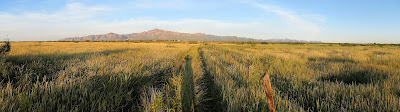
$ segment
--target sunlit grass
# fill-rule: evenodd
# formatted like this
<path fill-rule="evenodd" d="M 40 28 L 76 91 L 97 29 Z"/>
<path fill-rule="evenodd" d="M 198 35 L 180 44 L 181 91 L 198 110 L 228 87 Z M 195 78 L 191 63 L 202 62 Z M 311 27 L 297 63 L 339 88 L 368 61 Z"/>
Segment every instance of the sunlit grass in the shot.
<path fill-rule="evenodd" d="M 121 42 L 117 43 L 89 42 L 81 42 L 77 43 L 69 42 L 19 42 L 17 43 L 12 43 L 12 50 L 6 60 L 12 64 L 10 73 L 14 76 L 13 80 L 9 82 L 4 82 L 5 86 L 1 86 L 0 101 L 2 110 L 46 111 L 57 110 L 73 110 L 77 111 L 94 110 L 126 110 L 139 110 L 143 109 L 139 102 L 141 94 L 146 91 L 145 88 L 159 86 L 157 81 L 161 80 L 163 75 L 170 74 L 175 62 L 179 60 L 177 57 L 187 50 L 190 45 L 186 44 L 174 44 L 175 48 L 166 47 L 168 44 L 160 43 L 131 43 Z"/>
<path fill-rule="evenodd" d="M 247 45 L 218 42 L 144 43 L 122 42 L 11 42 L 11 51 L 5 58 L 3 69 L 7 67 L 7 74 L 2 79 L 0 89 L 0 110 L 5 111 L 194 111 L 268 111 L 267 99 L 265 95 L 262 78 L 265 73 L 269 73 L 273 91 L 276 111 L 400 111 L 400 47 L 389 45 L 309 44 L 287 44 L 283 43 Z"/>
<path fill-rule="evenodd" d="M 227 111 L 232 111 L 236 110 L 245 111 L 265 111 L 265 105 L 254 105 L 257 104 L 265 104 L 266 99 L 263 97 L 257 97 L 263 95 L 259 76 L 267 72 L 271 75 L 272 85 L 275 91 L 280 93 L 274 96 L 274 99 L 282 99 L 292 103 L 285 103 L 299 111 L 305 110 L 320 111 L 399 111 L 399 105 L 398 82 L 399 76 L 400 50 L 398 46 L 386 46 L 382 47 L 378 46 L 345 46 L 321 44 L 298 45 L 276 44 L 270 44 L 266 45 L 258 45 L 254 48 L 247 45 L 218 45 L 215 47 L 206 47 L 206 54 L 207 64 L 215 77 L 218 84 L 221 87 Z M 251 82 L 247 83 L 247 58 L 250 61 L 249 70 Z M 235 60 L 233 65 L 228 64 L 229 55 Z M 277 108 L 278 111 L 282 111 L 288 108 Z M 277 107 L 282 106 L 278 102 Z M 232 52 L 231 56 L 228 52 Z"/>

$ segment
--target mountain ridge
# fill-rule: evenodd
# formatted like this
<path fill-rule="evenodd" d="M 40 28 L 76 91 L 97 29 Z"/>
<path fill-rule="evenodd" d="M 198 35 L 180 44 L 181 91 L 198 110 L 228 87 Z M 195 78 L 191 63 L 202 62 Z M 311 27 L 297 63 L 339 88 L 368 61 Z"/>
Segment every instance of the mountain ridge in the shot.
<path fill-rule="evenodd" d="M 266 40 L 249 38 L 244 37 L 230 36 L 221 36 L 211 35 L 203 33 L 184 33 L 172 31 L 168 31 L 160 29 L 155 29 L 151 30 L 138 33 L 124 34 L 109 33 L 101 35 L 92 35 L 80 37 L 73 37 L 61 39 L 60 41 L 84 41 L 88 40 L 91 41 L 112 40 L 171 40 L 192 41 L 248 41 L 267 42 L 304 42 L 317 43 L 321 43 L 321 41 L 307 41 L 303 40 L 283 39 L 270 39 Z"/>

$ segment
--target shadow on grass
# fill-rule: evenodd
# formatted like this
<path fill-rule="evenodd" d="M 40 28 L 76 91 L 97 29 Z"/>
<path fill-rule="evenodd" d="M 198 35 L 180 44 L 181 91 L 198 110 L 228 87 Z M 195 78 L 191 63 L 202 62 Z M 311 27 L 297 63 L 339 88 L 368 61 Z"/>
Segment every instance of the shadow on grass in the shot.
<path fill-rule="evenodd" d="M 342 58 L 336 57 L 325 58 L 323 57 L 310 57 L 309 59 L 308 57 L 308 62 L 307 62 L 310 68 L 311 67 L 313 69 L 319 70 L 323 70 L 330 67 L 328 66 L 332 63 L 355 63 L 357 62 L 353 59 Z"/>
<path fill-rule="evenodd" d="M 354 84 L 352 83 L 358 84 L 362 84 L 377 83 L 377 82 L 386 80 L 388 76 L 385 72 L 381 71 L 376 71 L 369 69 L 364 69 L 362 70 L 348 70 L 340 72 L 336 74 L 330 74 L 329 76 L 321 77 L 320 80 L 327 81 L 335 82 L 337 81 L 342 82 L 348 84 Z"/>
<path fill-rule="evenodd" d="M 51 80 L 52 75 L 56 73 L 61 70 L 65 69 L 67 66 L 66 61 L 74 59 L 85 60 L 91 55 L 96 54 L 107 56 L 114 53 L 119 53 L 124 52 L 130 50 L 136 50 L 134 49 L 120 49 L 118 50 L 108 50 L 97 52 L 87 52 L 71 54 L 56 54 L 58 53 L 53 54 L 31 55 L 24 55 L 8 56 L 7 59 L 7 63 L 9 63 L 9 70 L 7 75 L 10 77 L 9 80 L 5 80 L 4 82 L 10 81 L 13 82 L 17 82 L 19 77 L 30 73 L 30 77 L 34 78 L 33 80 L 31 81 L 35 81 L 38 79 L 34 79 L 38 77 L 40 81 L 45 75 L 47 78 L 47 80 Z M 67 63 L 71 63 L 72 62 L 67 62 Z"/>
<path fill-rule="evenodd" d="M 319 58 L 311 57 L 313 58 L 308 58 L 308 61 L 311 62 L 317 62 L 315 61 L 324 62 L 338 62 L 343 63 L 347 62 L 354 63 L 355 61 L 354 59 L 350 59 L 342 58 L 334 57 L 330 58 L 318 57 Z"/>
<path fill-rule="evenodd" d="M 63 54 L 57 53 L 49 54 L 31 55 L 22 55 L 8 56 L 7 58 L 7 62 L 10 62 L 15 65 L 18 65 L 30 63 L 37 61 L 52 62 L 62 60 L 79 59 L 83 59 L 88 56 L 94 54 L 98 54 L 107 56 L 111 54 L 124 52 L 130 50 L 137 50 L 135 49 L 119 49 L 117 50 L 108 50 L 96 52 L 86 52 L 70 54 Z"/>
<path fill-rule="evenodd" d="M 200 102 L 197 106 L 196 104 L 196 111 L 201 111 L 208 112 L 212 111 L 213 112 L 222 112 L 224 107 L 226 107 L 227 106 L 223 106 L 222 101 L 221 89 L 215 84 L 213 76 L 211 76 L 211 75 L 206 67 L 206 63 L 204 59 L 204 53 L 199 48 L 200 56 L 201 60 L 203 64 L 204 74 L 202 78 L 201 78 L 199 82 L 200 87 L 199 89 L 204 91 L 205 92 L 203 96 L 200 96 L 199 101 Z"/>
<path fill-rule="evenodd" d="M 292 79 L 291 77 L 286 77 L 279 75 L 270 75 L 271 82 L 271 86 L 276 87 L 276 89 L 280 91 L 282 95 L 285 95 L 291 99 L 293 99 L 297 104 L 301 104 L 298 106 L 301 106 L 304 110 L 308 110 L 315 111 L 314 109 L 318 106 L 317 105 L 315 101 L 316 98 L 314 97 L 305 97 L 302 95 L 308 95 L 308 90 L 313 90 L 313 89 L 318 87 L 319 86 L 315 83 L 310 82 L 307 80 Z"/>
<path fill-rule="evenodd" d="M 116 74 L 91 76 L 86 79 L 82 77 L 77 77 L 83 79 L 83 81 L 74 82 L 74 83 L 68 86 L 60 88 L 49 88 L 41 89 L 45 90 L 31 95 L 26 97 L 28 102 L 30 102 L 32 106 L 27 107 L 26 109 L 29 110 L 31 109 L 41 111 L 109 111 L 140 111 L 142 107 L 141 106 L 141 96 L 143 92 L 145 87 L 153 86 L 154 85 L 158 85 L 163 76 L 172 72 L 168 69 L 160 72 L 160 73 L 147 76 L 133 76 L 129 78 L 126 78 L 126 74 Z"/>
<path fill-rule="evenodd" d="M 183 74 L 182 81 L 183 79 L 182 88 L 182 92 L 181 90 L 182 96 L 181 95 L 182 102 L 182 111 L 184 112 L 188 112 L 193 111 L 195 96 L 193 78 L 193 72 L 191 64 L 192 58 L 191 56 L 187 55 L 185 58 L 186 62 L 186 66 L 184 71 Z"/>
<path fill-rule="evenodd" d="M 390 53 L 378 51 L 374 51 L 373 54 L 378 55 L 383 55 L 392 54 Z"/>

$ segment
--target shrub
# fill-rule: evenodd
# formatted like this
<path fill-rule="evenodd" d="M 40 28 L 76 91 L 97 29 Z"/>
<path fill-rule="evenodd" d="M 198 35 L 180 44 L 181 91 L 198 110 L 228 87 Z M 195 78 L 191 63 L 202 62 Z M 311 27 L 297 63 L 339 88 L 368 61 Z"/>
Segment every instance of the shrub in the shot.
<path fill-rule="evenodd" d="M 252 47 L 255 47 L 256 46 L 256 42 L 253 40 L 249 41 L 248 40 L 248 44 Z"/>

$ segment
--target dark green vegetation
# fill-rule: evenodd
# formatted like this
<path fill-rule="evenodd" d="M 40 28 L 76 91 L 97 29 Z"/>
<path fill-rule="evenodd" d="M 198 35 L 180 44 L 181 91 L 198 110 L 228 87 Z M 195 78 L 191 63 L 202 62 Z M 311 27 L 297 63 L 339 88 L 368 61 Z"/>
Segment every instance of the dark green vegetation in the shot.
<path fill-rule="evenodd" d="M 9 64 L 7 63 L 6 62 L 6 57 L 10 51 L 11 47 L 10 43 L 11 42 L 7 41 L 0 47 L 0 80 L 8 81 L 14 76 L 10 76 L 8 72 L 9 72 L 9 66 L 8 68 Z"/>
<path fill-rule="evenodd" d="M 182 111 L 186 112 L 194 110 L 194 99 L 195 93 L 194 89 L 193 76 L 193 71 L 191 65 L 192 67 L 192 57 L 188 55 L 185 59 L 186 63 L 185 69 L 183 72 L 182 81 L 183 79 L 182 87 L 182 91 L 181 89 L 182 95 Z"/>
<path fill-rule="evenodd" d="M 1 64 L 0 110 L 5 111 L 186 111 L 211 111 L 215 112 L 236 111 L 255 111 L 264 112 L 269 110 L 263 86 L 262 77 L 266 72 L 270 75 L 276 111 L 400 111 L 400 47 L 395 45 L 361 44 L 326 44 L 292 43 L 225 42 L 187 42 L 151 41 L 147 43 L 129 42 L 22 42 L 11 43 L 11 51 L 7 50 L 10 44 L 2 44 L 1 51 Z"/>

